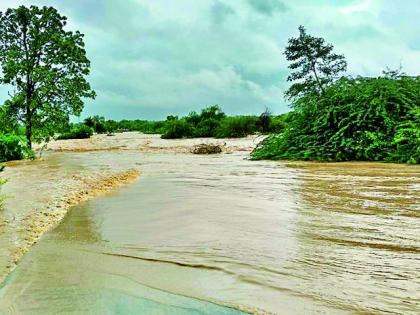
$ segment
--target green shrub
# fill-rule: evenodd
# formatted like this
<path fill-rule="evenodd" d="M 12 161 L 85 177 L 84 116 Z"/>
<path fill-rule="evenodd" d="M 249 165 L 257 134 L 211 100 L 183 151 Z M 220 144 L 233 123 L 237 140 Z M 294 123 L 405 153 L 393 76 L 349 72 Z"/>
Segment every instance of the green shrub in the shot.
<path fill-rule="evenodd" d="M 284 114 L 276 116 L 272 116 L 271 119 L 269 127 L 269 132 L 274 133 L 279 133 L 283 132 L 286 128 L 288 123 L 289 116 L 287 112 L 286 114 Z"/>
<path fill-rule="evenodd" d="M 3 162 L 13 160 L 19 160 L 27 158 L 33 158 L 34 156 L 33 152 L 27 147 L 24 137 L 19 136 L 11 134 L 0 134 L 0 162 Z"/>
<path fill-rule="evenodd" d="M 84 125 L 85 125 L 93 130 L 94 132 L 99 133 L 105 133 L 107 132 L 106 127 L 106 123 L 105 118 L 101 116 L 95 115 L 96 116 L 86 118 L 84 121 Z"/>
<path fill-rule="evenodd" d="M 307 95 L 297 100 L 294 104 L 295 111 L 289 114 L 287 127 L 282 134 L 269 137 L 262 142 L 251 155 L 255 159 L 296 159 L 330 161 L 369 160 L 367 161 L 389 161 L 415 163 L 419 163 L 419 137 L 420 121 L 418 112 L 420 101 L 420 78 L 404 77 L 393 78 L 385 77 L 378 78 L 342 78 L 326 90 L 322 96 Z"/>
<path fill-rule="evenodd" d="M 191 137 L 214 137 L 216 132 L 217 128 L 219 128 L 221 121 L 215 118 L 206 118 L 199 122 L 193 130 Z"/>
<path fill-rule="evenodd" d="M 203 109 L 200 114 L 192 112 L 184 118 L 180 119 L 176 116 L 168 116 L 163 129 L 164 131 L 162 138 L 167 139 L 190 137 L 214 137 L 217 129 L 220 125 L 221 120 L 226 116 L 220 108 L 219 106 L 215 105 Z"/>
<path fill-rule="evenodd" d="M 219 127 L 216 131 L 216 138 L 235 138 L 244 137 L 255 133 L 259 129 L 257 128 L 258 118 L 255 116 L 234 116 L 230 117 L 227 117 L 222 120 Z"/>
<path fill-rule="evenodd" d="M 182 119 L 176 119 L 172 120 L 168 120 L 165 126 L 164 132 L 161 137 L 164 139 L 174 139 L 179 138 L 190 137 L 192 133 L 192 127 L 186 120 Z"/>
<path fill-rule="evenodd" d="M 221 122 L 226 116 L 225 114 L 218 105 L 213 105 L 203 109 L 200 114 L 194 113 L 196 112 L 191 112 L 185 119 L 192 127 L 192 132 L 191 137 L 214 137 L 216 133 L 217 128 L 219 127 Z"/>
<path fill-rule="evenodd" d="M 58 140 L 77 139 L 83 139 L 90 138 L 93 134 L 93 129 L 83 124 L 78 125 L 74 126 L 69 131 L 62 134 L 57 138 Z"/>
<path fill-rule="evenodd" d="M 418 107 L 409 113 L 412 115 L 412 120 L 405 121 L 399 124 L 392 140 L 392 144 L 393 150 L 389 154 L 387 158 L 388 161 L 401 162 L 406 162 L 410 164 L 420 164 L 420 107 Z"/>
<path fill-rule="evenodd" d="M 164 133 L 165 127 L 165 122 L 163 121 L 144 121 L 139 127 L 139 131 L 146 134 L 160 134 Z"/>

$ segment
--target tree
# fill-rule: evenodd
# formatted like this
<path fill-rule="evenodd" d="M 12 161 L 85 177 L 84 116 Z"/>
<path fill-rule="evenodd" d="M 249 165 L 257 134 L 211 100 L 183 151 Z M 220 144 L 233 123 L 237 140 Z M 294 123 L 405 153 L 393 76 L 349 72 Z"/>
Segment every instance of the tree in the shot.
<path fill-rule="evenodd" d="M 284 54 L 290 63 L 289 67 L 293 72 L 288 76 L 287 81 L 294 82 L 285 94 L 289 100 L 294 100 L 309 93 L 321 94 L 325 93 L 326 88 L 334 82 L 340 72 L 346 71 L 347 63 L 344 56 L 333 53 L 333 45 L 325 43 L 325 39 L 307 34 L 303 25 L 298 28 L 300 33 L 298 38 L 290 38 Z"/>
<path fill-rule="evenodd" d="M 263 133 L 267 133 L 271 130 L 270 129 L 272 114 L 268 108 L 266 108 L 264 112 L 258 117 L 257 125 L 259 126 L 261 132 Z"/>
<path fill-rule="evenodd" d="M 93 129 L 96 133 L 104 133 L 107 131 L 106 128 L 106 121 L 104 117 L 98 115 L 94 115 L 96 116 L 86 118 L 84 121 L 84 124 L 89 127 Z"/>
<path fill-rule="evenodd" d="M 47 140 L 63 127 L 68 124 L 70 115 L 80 115 L 84 105 L 83 98 L 94 98 L 95 94 L 86 78 L 90 71 L 90 62 L 87 58 L 83 40 L 84 35 L 77 31 L 73 32 L 64 30 L 67 18 L 59 14 L 54 7 L 21 6 L 16 9 L 9 9 L 4 12 L 0 12 L 0 65 L 2 72 L 0 83 L 13 86 L 13 93 L 9 92 L 10 98 L 3 106 L 7 116 L 12 117 L 14 121 L 25 126 L 27 143 L 30 148 L 33 141 Z"/>

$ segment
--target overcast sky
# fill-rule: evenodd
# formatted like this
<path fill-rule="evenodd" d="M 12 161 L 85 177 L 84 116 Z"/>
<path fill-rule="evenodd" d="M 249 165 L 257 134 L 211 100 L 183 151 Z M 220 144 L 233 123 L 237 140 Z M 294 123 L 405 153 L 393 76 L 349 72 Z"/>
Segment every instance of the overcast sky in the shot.
<path fill-rule="evenodd" d="M 172 113 L 183 115 L 207 105 L 218 104 L 229 114 L 257 114 L 267 107 L 276 113 L 288 112 L 288 106 L 282 97 L 286 88 L 287 63 L 282 53 L 289 37 L 297 35 L 297 29 L 300 24 L 304 25 L 311 34 L 324 37 L 335 46 L 336 52 L 345 54 L 349 64 L 349 74 L 376 76 L 387 66 L 397 68 L 401 63 L 406 74 L 420 75 L 420 0 L 145 0 L 0 0 L 0 11 L 23 4 L 52 5 L 69 18 L 69 28 L 79 30 L 86 35 L 88 57 L 92 61 L 91 82 L 98 95 L 96 100 L 87 102 L 82 118 L 96 113 L 112 119 L 130 118 L 161 119 Z M 7 87 L 0 87 L 0 104 L 7 98 Z"/>

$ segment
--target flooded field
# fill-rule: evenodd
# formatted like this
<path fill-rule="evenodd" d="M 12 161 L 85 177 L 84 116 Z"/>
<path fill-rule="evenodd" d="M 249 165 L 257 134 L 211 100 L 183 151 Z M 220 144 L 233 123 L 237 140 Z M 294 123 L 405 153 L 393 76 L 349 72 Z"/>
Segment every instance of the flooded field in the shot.
<path fill-rule="evenodd" d="M 416 166 L 368 163 L 319 163 L 255 162 L 246 160 L 247 154 L 239 152 L 212 156 L 166 153 L 110 152 L 52 153 L 46 159 L 46 163 L 109 165 L 110 160 L 117 167 L 137 165 L 142 173 L 137 182 L 113 193 L 81 204 L 73 208 L 58 227 L 44 236 L 41 240 L 24 258 L 0 289 L 0 314 L 185 314 L 240 314 L 239 309 L 255 313 L 302 314 L 314 313 L 329 314 L 419 314 L 420 305 L 420 168 Z"/>

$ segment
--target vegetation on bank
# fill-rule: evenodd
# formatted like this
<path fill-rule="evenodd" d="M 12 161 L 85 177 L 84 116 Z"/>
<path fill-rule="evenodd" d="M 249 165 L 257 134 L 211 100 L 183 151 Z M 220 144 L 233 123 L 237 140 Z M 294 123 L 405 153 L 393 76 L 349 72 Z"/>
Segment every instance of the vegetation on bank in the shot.
<path fill-rule="evenodd" d="M 325 43 L 323 39 L 308 35 L 302 26 L 299 37 L 290 39 L 285 54 L 290 63 L 289 68 L 293 71 L 287 80 L 294 82 L 285 95 L 291 101 L 292 111 L 288 114 L 287 125 L 284 131 L 266 138 L 251 154 L 253 159 L 285 159 L 331 161 L 384 161 L 420 164 L 420 77 L 409 77 L 397 71 L 386 71 L 383 76 L 376 78 L 337 76 L 346 69 L 345 57 L 333 53 L 333 46 Z"/>
<path fill-rule="evenodd" d="M 183 138 L 209 137 L 224 138 L 234 138 L 243 137 L 257 133 L 281 132 L 284 127 L 283 120 L 285 115 L 274 117 L 267 111 L 259 116 L 228 116 L 223 112 L 219 106 L 215 105 L 203 109 L 200 114 L 192 111 L 188 116 L 180 118 L 176 116 L 169 116 L 166 121 L 163 130 L 162 138 L 166 139 Z"/>
<path fill-rule="evenodd" d="M 57 138 L 58 140 L 77 139 L 84 139 L 89 138 L 93 135 L 94 131 L 93 129 L 83 124 L 76 124 L 71 126 L 68 131 L 65 132 L 60 134 Z"/>
<path fill-rule="evenodd" d="M 19 160 L 27 158 L 33 158 L 33 152 L 28 148 L 24 137 L 12 134 L 0 134 L 0 163 L 12 160 Z"/>
<path fill-rule="evenodd" d="M 420 160 L 420 77 L 414 78 L 402 76 L 396 77 L 389 77 L 385 76 L 377 78 L 342 78 L 326 89 L 324 94 L 318 96 L 308 95 L 299 99 L 295 104 L 295 110 L 290 114 L 288 126 L 283 133 L 273 135 L 264 140 L 251 155 L 255 159 L 289 159 L 331 161 L 385 161 L 418 164 Z"/>
<path fill-rule="evenodd" d="M 112 133 L 126 131 L 136 131 L 148 134 L 160 134 L 163 139 L 189 138 L 204 137 L 229 138 L 234 138 L 243 137 L 257 133 L 262 133 L 281 132 L 285 127 L 287 114 L 274 116 L 267 110 L 259 116 L 250 115 L 244 116 L 227 116 L 219 106 L 215 105 L 204 108 L 200 113 L 192 112 L 188 115 L 180 118 L 172 115 L 167 117 L 166 121 L 124 120 L 119 121 L 111 120 L 106 120 L 104 117 L 96 116 L 86 118 L 83 123 L 74 124 L 70 124 L 67 131 L 61 134 L 57 139 L 68 139 L 89 138 L 92 134 L 90 130 L 96 133 Z"/>

